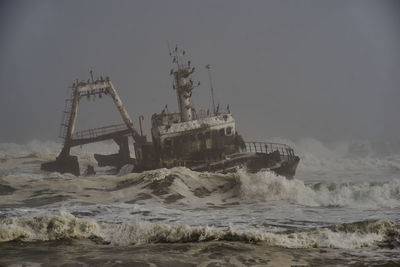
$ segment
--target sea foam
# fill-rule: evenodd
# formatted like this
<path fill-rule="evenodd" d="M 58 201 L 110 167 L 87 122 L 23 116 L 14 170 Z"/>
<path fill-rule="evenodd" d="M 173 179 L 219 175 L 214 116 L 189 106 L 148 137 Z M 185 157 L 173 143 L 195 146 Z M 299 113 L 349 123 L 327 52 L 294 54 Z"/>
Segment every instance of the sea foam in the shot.
<path fill-rule="evenodd" d="M 302 181 L 297 179 L 289 180 L 283 177 L 270 172 L 261 172 L 254 174 L 250 174 L 242 170 L 238 172 L 241 185 L 241 197 L 244 199 L 255 199 L 267 201 L 276 200 L 287 200 L 291 202 L 307 206 L 315 206 L 328 207 L 332 206 L 345 207 L 373 208 L 386 207 L 393 208 L 400 207 L 400 179 L 396 179 L 386 182 L 377 182 L 337 183 L 333 182 L 327 183 L 322 183 L 306 184 Z"/>
<path fill-rule="evenodd" d="M 220 228 L 201 226 L 194 227 L 182 224 L 178 225 L 172 225 L 142 221 L 123 222 L 121 223 L 99 222 L 92 220 L 80 219 L 66 212 L 53 215 L 48 214 L 35 217 L 14 217 L 0 220 L 0 242 L 19 240 L 25 242 L 35 242 L 66 239 L 89 239 L 106 244 L 121 246 L 154 243 L 204 242 L 213 240 L 262 243 L 266 245 L 290 248 L 309 248 L 316 247 L 353 249 L 367 247 L 387 246 L 391 247 L 399 242 L 400 231 L 399 226 L 393 222 L 384 220 L 345 224 L 331 227 L 319 228 L 308 230 L 295 230 L 288 232 L 274 233 L 258 231 L 240 231 L 231 226 Z"/>

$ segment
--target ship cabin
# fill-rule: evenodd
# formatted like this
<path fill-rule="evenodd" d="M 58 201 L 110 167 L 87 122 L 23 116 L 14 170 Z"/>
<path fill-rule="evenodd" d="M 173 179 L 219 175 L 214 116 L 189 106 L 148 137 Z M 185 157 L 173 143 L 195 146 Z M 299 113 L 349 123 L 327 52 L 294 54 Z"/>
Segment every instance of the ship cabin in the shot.
<path fill-rule="evenodd" d="M 154 114 L 152 117 L 152 138 L 155 150 L 155 154 L 159 155 L 160 164 L 163 167 L 184 166 L 188 167 L 224 159 L 226 154 L 227 155 L 239 152 L 240 146 L 243 141 L 236 131 L 235 126 L 235 121 L 231 114 L 227 112 L 209 116 L 202 116 L 196 119 L 182 122 L 180 113 L 167 113 Z"/>

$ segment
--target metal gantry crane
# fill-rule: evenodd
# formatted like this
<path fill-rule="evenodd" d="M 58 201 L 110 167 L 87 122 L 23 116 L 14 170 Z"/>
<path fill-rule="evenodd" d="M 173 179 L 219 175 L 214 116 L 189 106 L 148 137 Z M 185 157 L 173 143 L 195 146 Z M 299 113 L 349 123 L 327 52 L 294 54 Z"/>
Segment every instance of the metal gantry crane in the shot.
<path fill-rule="evenodd" d="M 134 127 L 133 123 L 120 98 L 112 83 L 108 77 L 104 79 L 102 77 L 93 81 L 93 75 L 91 81 L 85 82 L 80 82 L 76 81 L 72 86 L 72 97 L 66 100 L 65 111 L 64 109 L 59 136 L 63 139 L 63 148 L 55 161 L 44 163 L 41 165 L 41 169 L 49 171 L 55 171 L 63 173 L 68 172 L 78 176 L 80 172 L 77 156 L 70 155 L 70 151 L 72 147 L 112 139 L 119 145 L 119 151 L 117 154 L 105 155 L 94 154 L 94 155 L 100 166 L 110 165 L 119 168 L 126 164 L 135 162 L 130 156 L 128 137 L 132 136 L 136 144 L 141 144 L 146 143 L 146 136 L 141 135 Z M 74 133 L 78 112 L 78 108 L 82 97 L 93 97 L 97 96 L 101 97 L 104 95 L 110 95 L 120 114 L 124 123 L 119 125 L 114 125 L 93 129 L 84 130 L 79 132 Z"/>

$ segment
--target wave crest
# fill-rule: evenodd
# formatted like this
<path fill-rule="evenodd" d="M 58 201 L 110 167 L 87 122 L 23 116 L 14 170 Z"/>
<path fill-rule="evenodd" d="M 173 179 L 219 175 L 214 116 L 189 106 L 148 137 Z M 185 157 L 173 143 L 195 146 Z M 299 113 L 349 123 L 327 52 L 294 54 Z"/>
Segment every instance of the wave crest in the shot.
<path fill-rule="evenodd" d="M 62 239 L 72 239 L 70 238 L 82 239 L 89 238 L 90 236 L 99 234 L 99 225 L 94 221 L 84 219 L 80 219 L 67 212 L 60 212 L 60 214 L 54 215 L 45 215 L 34 217 L 15 217 L 2 219 L 0 222 L 0 242 L 12 241 L 12 240 L 35 241 L 46 241 Z"/>
<path fill-rule="evenodd" d="M 238 173 L 241 184 L 241 194 L 242 198 L 250 200 L 255 199 L 267 201 L 282 200 L 288 200 L 291 202 L 308 206 L 322 206 L 326 207 L 335 206 L 349 206 L 365 208 L 370 208 L 389 207 L 391 208 L 400 206 L 400 179 L 393 179 L 392 181 L 379 183 L 371 183 L 367 182 L 361 183 L 322 183 L 306 185 L 304 182 L 296 179 L 290 180 L 270 172 L 261 172 L 254 174 L 250 174 L 240 170 Z"/>
<path fill-rule="evenodd" d="M 80 219 L 66 212 L 55 215 L 45 215 L 34 217 L 19 217 L 0 220 L 0 243 L 15 240 L 27 242 L 33 242 L 66 239 L 89 239 L 113 245 L 127 245 L 136 244 L 159 243 L 201 242 L 214 240 L 248 242 L 260 242 L 272 246 L 277 246 L 289 248 L 305 248 L 318 247 L 341 248 L 355 248 L 385 246 L 392 247 L 399 244 L 400 236 L 400 227 L 392 221 L 369 221 L 352 223 L 323 228 L 276 233 L 257 231 L 242 231 L 236 230 L 231 226 L 223 228 L 218 228 L 205 226 L 171 225 L 141 221 L 117 223 L 96 222 L 92 220 Z"/>

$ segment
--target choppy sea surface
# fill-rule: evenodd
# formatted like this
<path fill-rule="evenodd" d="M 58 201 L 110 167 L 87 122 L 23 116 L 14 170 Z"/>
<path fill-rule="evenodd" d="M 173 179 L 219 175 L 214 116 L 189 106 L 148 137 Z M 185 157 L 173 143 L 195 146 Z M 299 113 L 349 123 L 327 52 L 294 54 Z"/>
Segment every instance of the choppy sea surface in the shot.
<path fill-rule="evenodd" d="M 249 174 L 243 168 L 232 174 L 198 173 L 185 168 L 162 169 L 135 174 L 130 172 L 132 166 L 125 166 L 116 174 L 110 174 L 109 169 L 95 167 L 97 175 L 76 177 L 70 174 L 51 173 L 40 170 L 40 163 L 55 159 L 62 145 L 52 142 L 33 141 L 23 145 L 4 143 L 0 144 L 0 266 L 253 266 L 400 266 L 400 144 L 355 142 L 341 142 L 325 144 L 313 139 L 303 139 L 295 142 L 283 141 L 292 145 L 301 159 L 295 179 L 289 180 L 269 172 Z M 93 152 L 113 153 L 117 148 L 110 142 L 73 149 L 73 153 L 79 156 L 82 171 L 89 164 L 94 165 Z"/>

